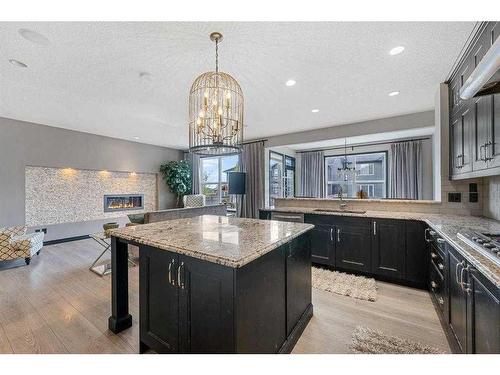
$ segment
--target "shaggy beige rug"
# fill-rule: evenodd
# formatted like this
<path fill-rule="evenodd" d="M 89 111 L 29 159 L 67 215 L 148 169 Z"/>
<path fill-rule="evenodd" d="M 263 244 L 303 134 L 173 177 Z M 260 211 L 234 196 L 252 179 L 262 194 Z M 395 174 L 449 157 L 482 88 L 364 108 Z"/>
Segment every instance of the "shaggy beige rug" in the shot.
<path fill-rule="evenodd" d="M 312 267 L 312 285 L 314 288 L 342 295 L 364 300 L 375 301 L 377 297 L 376 283 L 374 279 L 361 276 L 358 276 L 336 271 L 332 271 L 321 268 Z"/>
<path fill-rule="evenodd" d="M 363 327 L 357 327 L 353 333 L 351 347 L 354 353 L 373 354 L 443 354 L 440 350 L 434 347 L 426 345 L 406 339 L 394 336 L 387 335 L 380 331 Z"/>

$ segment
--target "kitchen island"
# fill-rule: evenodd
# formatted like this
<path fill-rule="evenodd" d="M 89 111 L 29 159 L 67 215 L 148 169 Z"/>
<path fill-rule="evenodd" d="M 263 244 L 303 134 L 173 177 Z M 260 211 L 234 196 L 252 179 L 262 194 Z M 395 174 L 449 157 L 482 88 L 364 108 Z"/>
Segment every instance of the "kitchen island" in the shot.
<path fill-rule="evenodd" d="M 173 220 L 118 229 L 111 231 L 112 257 L 112 314 L 109 319 L 109 329 L 117 333 L 132 326 L 132 318 L 128 311 L 128 275 L 127 260 L 128 244 L 139 245 L 140 333 L 140 352 L 150 349 L 160 353 L 287 353 L 291 351 L 312 316 L 311 291 L 311 268 L 310 231 L 314 225 L 205 215 L 187 219 Z"/>

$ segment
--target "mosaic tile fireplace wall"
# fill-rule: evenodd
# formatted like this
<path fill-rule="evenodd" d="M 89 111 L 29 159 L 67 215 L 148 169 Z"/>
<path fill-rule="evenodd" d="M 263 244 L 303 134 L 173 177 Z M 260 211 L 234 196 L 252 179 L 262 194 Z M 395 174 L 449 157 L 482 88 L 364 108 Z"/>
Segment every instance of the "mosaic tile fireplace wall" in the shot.
<path fill-rule="evenodd" d="M 33 226 L 86 221 L 120 217 L 130 213 L 137 213 L 156 210 L 158 206 L 158 176 L 154 173 L 115 172 L 64 168 L 32 167 L 25 167 L 25 203 L 26 225 Z M 127 210 L 104 210 L 103 199 L 108 195 L 141 197 L 142 208 L 123 207 Z"/>

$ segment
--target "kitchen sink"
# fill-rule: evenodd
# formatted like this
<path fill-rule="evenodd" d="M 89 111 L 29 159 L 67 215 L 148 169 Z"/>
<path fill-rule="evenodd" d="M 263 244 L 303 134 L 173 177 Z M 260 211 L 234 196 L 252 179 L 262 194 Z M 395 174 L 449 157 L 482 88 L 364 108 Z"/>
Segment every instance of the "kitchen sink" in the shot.
<path fill-rule="evenodd" d="M 318 212 L 324 212 L 341 213 L 345 213 L 362 214 L 366 213 L 366 211 L 360 210 L 339 209 L 338 209 L 319 208 L 318 209 L 314 209 L 313 211 Z"/>

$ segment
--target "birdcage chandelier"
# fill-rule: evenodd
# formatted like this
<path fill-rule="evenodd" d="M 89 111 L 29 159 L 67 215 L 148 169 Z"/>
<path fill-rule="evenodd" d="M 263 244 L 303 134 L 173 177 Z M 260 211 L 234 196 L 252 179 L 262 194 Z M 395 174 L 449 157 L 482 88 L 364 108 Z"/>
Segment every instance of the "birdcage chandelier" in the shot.
<path fill-rule="evenodd" d="M 215 44 L 215 71 L 204 73 L 197 77 L 191 87 L 189 98 L 189 151 L 203 156 L 212 155 L 228 155 L 240 153 L 243 139 L 243 121 L 244 99 L 240 85 L 231 75 L 219 71 L 218 54 L 219 44 L 222 40 L 222 34 L 218 32 L 210 33 L 210 38 Z"/>

